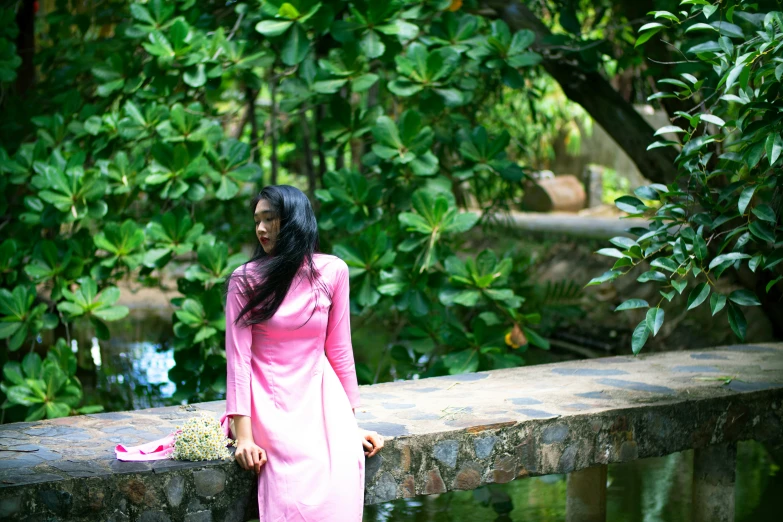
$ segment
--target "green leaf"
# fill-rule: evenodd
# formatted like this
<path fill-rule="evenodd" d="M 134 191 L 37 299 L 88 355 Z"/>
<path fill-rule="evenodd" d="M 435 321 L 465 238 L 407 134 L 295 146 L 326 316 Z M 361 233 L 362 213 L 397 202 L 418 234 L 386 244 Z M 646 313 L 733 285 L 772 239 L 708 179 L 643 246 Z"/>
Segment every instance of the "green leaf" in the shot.
<path fill-rule="evenodd" d="M 763 261 L 763 256 L 760 254 L 756 254 L 749 260 L 748 265 L 749 269 L 753 272 L 756 272 L 757 268 L 760 266 Z"/>
<path fill-rule="evenodd" d="M 654 15 L 654 19 L 663 18 L 675 22 L 679 22 L 679 17 L 669 11 L 665 11 L 661 10 L 662 11 L 654 11 L 647 13 Z"/>
<path fill-rule="evenodd" d="M 41 377 L 42 367 L 42 362 L 40 357 L 37 353 L 33 352 L 28 354 L 23 358 L 21 366 L 27 379 L 38 379 Z"/>
<path fill-rule="evenodd" d="M 688 299 L 688 303 L 687 310 L 693 309 L 697 307 L 705 301 L 710 294 L 711 288 L 705 281 L 696 286 L 691 292 Z"/>
<path fill-rule="evenodd" d="M 633 214 L 639 213 L 643 212 L 648 209 L 640 200 L 634 197 L 630 196 L 623 196 L 616 199 L 615 204 L 617 208 L 628 213 Z"/>
<path fill-rule="evenodd" d="M 685 90 L 687 92 L 691 93 L 691 88 L 685 83 L 683 81 L 671 78 L 666 78 L 657 81 L 657 83 L 670 84 Z"/>
<path fill-rule="evenodd" d="M 149 12 L 145 7 L 140 4 L 136 3 L 131 3 L 129 7 L 130 9 L 131 16 L 136 19 L 146 23 L 150 25 L 155 25 L 156 23 L 154 19 L 150 16 Z"/>
<path fill-rule="evenodd" d="M 352 80 L 351 88 L 353 92 L 363 92 L 367 90 L 371 87 L 378 81 L 379 77 L 378 75 L 372 73 L 368 73 L 357 77 Z"/>
<path fill-rule="evenodd" d="M 217 333 L 217 329 L 210 327 L 206 326 L 201 328 L 200 328 L 193 340 L 194 343 L 199 343 L 213 336 Z"/>
<path fill-rule="evenodd" d="M 751 223 L 749 227 L 749 231 L 755 236 L 763 241 L 775 243 L 776 239 L 774 229 L 768 224 L 764 221 L 756 220 Z"/>
<path fill-rule="evenodd" d="M 760 306 L 761 304 L 757 296 L 753 292 L 746 289 L 741 289 L 732 292 L 729 296 L 728 299 L 738 305 L 743 306 Z"/>
<path fill-rule="evenodd" d="M 216 197 L 221 200 L 230 200 L 238 193 L 240 189 L 239 185 L 227 176 L 222 176 L 220 182 L 218 190 L 214 193 Z"/>
<path fill-rule="evenodd" d="M 25 382 L 20 363 L 14 361 L 6 362 L 3 368 L 3 374 L 5 378 L 10 382 L 15 385 L 24 385 Z"/>
<path fill-rule="evenodd" d="M 24 406 L 33 406 L 42 403 L 43 399 L 34 395 L 32 391 L 28 386 L 22 385 L 15 386 L 11 386 L 5 391 L 8 402 Z"/>
<path fill-rule="evenodd" d="M 643 273 L 637 278 L 637 282 L 641 283 L 645 283 L 650 281 L 665 282 L 668 280 L 667 276 L 660 272 L 654 270 L 650 270 L 644 273 Z"/>
<path fill-rule="evenodd" d="M 278 13 L 280 17 L 291 19 L 298 19 L 301 15 L 298 9 L 290 3 L 286 2 L 280 6 Z"/>
<path fill-rule="evenodd" d="M 609 257 L 622 258 L 626 256 L 623 253 L 617 249 L 613 248 L 604 248 L 594 252 L 600 255 L 609 256 Z"/>
<path fill-rule="evenodd" d="M 121 79 L 114 80 L 100 85 L 97 87 L 96 92 L 99 96 L 104 97 L 108 97 L 112 93 L 122 88 L 125 84 L 125 80 L 121 78 Z"/>
<path fill-rule="evenodd" d="M 725 89 L 727 91 L 729 91 L 745 68 L 745 64 L 740 64 L 735 66 L 730 70 L 726 76 Z"/>
<path fill-rule="evenodd" d="M 39 404 L 41 405 L 34 408 L 30 408 L 25 418 L 25 422 L 32 422 L 40 420 L 46 417 L 47 413 L 47 404 Z"/>
<path fill-rule="evenodd" d="M 466 232 L 472 228 L 479 221 L 479 215 L 468 212 L 463 213 L 455 211 L 449 219 L 444 219 L 443 231 L 446 233 L 457 233 L 457 234 Z"/>
<path fill-rule="evenodd" d="M 51 398 L 55 397 L 60 389 L 68 379 L 67 375 L 60 368 L 56 363 L 48 359 L 44 363 L 42 373 L 42 379 L 45 384 L 46 395 Z"/>
<path fill-rule="evenodd" d="M 646 343 L 649 336 L 650 331 L 647 324 L 647 320 L 642 320 L 637 326 L 634 331 L 632 335 L 632 350 L 634 354 L 638 354 Z"/>
<path fill-rule="evenodd" d="M 718 293 L 713 293 L 710 298 L 710 306 L 713 316 L 719 312 L 723 309 L 727 301 L 726 296 Z"/>
<path fill-rule="evenodd" d="M 196 88 L 201 87 L 206 84 L 206 79 L 205 66 L 202 62 L 193 67 L 189 68 L 183 75 L 183 79 L 186 84 L 192 87 Z"/>
<path fill-rule="evenodd" d="M 264 20 L 257 23 L 255 27 L 256 31 L 268 37 L 273 37 L 281 35 L 295 23 L 289 20 Z"/>
<path fill-rule="evenodd" d="M 735 38 L 743 38 L 744 40 L 745 36 L 742 30 L 738 25 L 730 23 L 723 21 L 715 21 L 709 25 L 719 31 L 722 35 Z"/>
<path fill-rule="evenodd" d="M 653 22 L 642 25 L 639 29 L 638 31 L 639 33 L 652 29 L 660 29 L 665 27 L 665 25 L 661 23 L 657 22 Z"/>
<path fill-rule="evenodd" d="M 618 237 L 610 238 L 609 242 L 620 248 L 625 249 L 629 249 L 634 246 L 638 246 L 638 243 L 632 239 L 624 236 L 616 236 Z"/>
<path fill-rule="evenodd" d="M 360 41 L 360 48 L 365 55 L 369 58 L 379 58 L 385 51 L 385 46 L 381 40 L 380 36 L 375 30 L 369 30 L 364 35 Z"/>
<path fill-rule="evenodd" d="M 407 212 L 403 212 L 398 215 L 398 219 L 402 224 L 407 226 L 409 230 L 425 234 L 430 234 L 433 230 L 432 228 L 425 218 L 417 214 Z"/>
<path fill-rule="evenodd" d="M 783 149 L 783 138 L 779 133 L 775 133 L 769 135 L 766 140 L 765 148 L 770 165 L 774 165 L 777 161 L 780 156 Z"/>
<path fill-rule="evenodd" d="M 142 43 L 143 47 L 151 54 L 159 57 L 166 58 L 173 57 L 175 54 L 173 48 L 164 34 L 159 31 L 153 31 L 148 37 L 151 43 Z"/>
<path fill-rule="evenodd" d="M 60 402 L 46 402 L 46 417 L 50 419 L 55 418 L 65 417 L 69 416 L 71 409 L 68 405 Z"/>
<path fill-rule="evenodd" d="M 694 239 L 693 243 L 694 251 L 695 256 L 701 261 L 702 261 L 707 257 L 708 251 L 706 242 L 701 236 L 697 235 Z"/>
<path fill-rule="evenodd" d="M 550 345 L 549 341 L 544 338 L 534 330 L 527 327 L 523 325 L 522 329 L 526 337 L 531 344 L 545 350 L 550 350 Z"/>
<path fill-rule="evenodd" d="M 450 353 L 443 357 L 443 363 L 449 370 L 449 374 L 453 375 L 457 374 L 474 372 L 478 369 L 479 357 L 476 350 L 464 350 Z"/>
<path fill-rule="evenodd" d="M 696 23 L 687 28 L 683 33 L 687 34 L 694 31 L 705 31 L 703 30 L 712 31 L 718 31 L 715 27 L 705 23 Z"/>
<path fill-rule="evenodd" d="M 646 321 L 647 327 L 653 334 L 653 336 L 657 335 L 664 321 L 664 310 L 657 308 L 651 308 L 646 315 Z"/>
<path fill-rule="evenodd" d="M 638 37 L 635 43 L 634 47 L 637 47 L 643 44 L 664 28 L 663 24 L 659 24 L 661 27 L 656 27 L 650 28 L 645 32 Z"/>
<path fill-rule="evenodd" d="M 651 267 L 661 268 L 666 270 L 670 272 L 676 272 L 679 265 L 675 261 L 670 258 L 666 257 L 657 258 L 650 263 Z"/>
<path fill-rule="evenodd" d="M 638 299 L 629 299 L 618 306 L 615 310 L 615 312 L 624 310 L 642 308 L 648 308 L 649 306 L 646 300 Z"/>
<path fill-rule="evenodd" d="M 738 209 L 740 215 L 744 215 L 747 207 L 751 201 L 756 188 L 757 187 L 754 185 L 744 189 L 741 194 L 738 201 Z"/>
<path fill-rule="evenodd" d="M 601 284 L 608 281 L 612 281 L 624 273 L 619 270 L 609 270 L 602 275 L 598 277 L 592 279 L 586 286 L 591 286 Z"/>
<path fill-rule="evenodd" d="M 777 220 L 773 209 L 769 205 L 765 204 L 760 204 L 752 209 L 753 214 L 757 216 L 760 219 L 774 224 Z"/>
<path fill-rule="evenodd" d="M 677 126 L 665 126 L 660 128 L 653 134 L 656 136 L 663 134 L 670 133 L 683 133 L 687 132 L 683 129 Z"/>
<path fill-rule="evenodd" d="M 129 308 L 125 306 L 112 306 L 93 310 L 92 315 L 96 316 L 101 319 L 105 321 L 115 321 L 123 318 L 127 316 L 129 312 Z"/>
<path fill-rule="evenodd" d="M 725 262 L 751 258 L 751 256 L 747 254 L 736 252 L 726 254 L 720 255 L 714 258 L 709 264 L 709 268 L 712 269 L 721 264 Z"/>
<path fill-rule="evenodd" d="M 724 120 L 714 115 L 708 114 L 701 114 L 701 121 L 705 121 L 713 124 L 719 127 L 723 127 L 725 124 Z"/>
<path fill-rule="evenodd" d="M 746 333 L 747 327 L 746 319 L 740 308 L 736 305 L 732 303 L 728 303 L 728 314 L 729 324 L 732 330 L 742 342 L 744 341 Z"/>
<path fill-rule="evenodd" d="M 310 41 L 305 31 L 299 24 L 295 24 L 293 28 L 288 35 L 282 48 L 280 56 L 284 64 L 291 66 L 301 63 L 305 58 L 309 50 Z"/>

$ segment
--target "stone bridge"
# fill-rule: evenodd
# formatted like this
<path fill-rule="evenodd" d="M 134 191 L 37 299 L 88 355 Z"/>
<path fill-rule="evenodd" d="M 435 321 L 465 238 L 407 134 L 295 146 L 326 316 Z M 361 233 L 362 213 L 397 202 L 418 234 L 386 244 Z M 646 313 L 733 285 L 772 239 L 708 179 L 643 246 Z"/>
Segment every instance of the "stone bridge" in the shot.
<path fill-rule="evenodd" d="M 694 449 L 694 521 L 733 521 L 735 442 L 752 439 L 778 445 L 783 443 L 783 344 L 728 346 L 705 350 L 604 358 L 374 385 L 360 387 L 364 406 L 356 413 L 361 426 L 378 431 L 388 439 L 384 450 L 366 463 L 366 504 L 401 498 L 473 489 L 488 483 L 503 483 L 527 476 L 568 473 L 567 520 L 588 522 L 605 520 L 606 465 Z M 114 460 L 113 448 L 116 443 L 136 444 L 163 437 L 199 409 L 221 414 L 224 402 L 211 402 L 198 405 L 90 415 L 0 426 L 0 519 L 7 521 L 138 521 L 235 522 L 256 518 L 255 477 L 232 461 L 127 463 Z"/>

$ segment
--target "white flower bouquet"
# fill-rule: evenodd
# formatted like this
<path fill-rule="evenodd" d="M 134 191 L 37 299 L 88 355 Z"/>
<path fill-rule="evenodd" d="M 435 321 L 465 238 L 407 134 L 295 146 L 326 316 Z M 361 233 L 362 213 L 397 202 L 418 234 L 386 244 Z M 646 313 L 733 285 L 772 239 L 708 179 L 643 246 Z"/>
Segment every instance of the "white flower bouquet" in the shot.
<path fill-rule="evenodd" d="M 207 412 L 201 412 L 201 414 L 186 421 L 183 426 L 177 426 L 173 445 L 174 449 L 171 458 L 178 460 L 198 461 L 205 460 L 227 460 L 232 456 L 226 446 L 235 445 L 235 441 L 226 436 L 218 420 Z"/>

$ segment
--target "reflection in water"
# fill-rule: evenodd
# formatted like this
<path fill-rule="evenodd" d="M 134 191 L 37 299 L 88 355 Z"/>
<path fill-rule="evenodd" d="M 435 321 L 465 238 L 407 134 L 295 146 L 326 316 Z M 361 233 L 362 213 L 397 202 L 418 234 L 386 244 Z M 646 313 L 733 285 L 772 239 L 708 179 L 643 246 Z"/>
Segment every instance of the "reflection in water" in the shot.
<path fill-rule="evenodd" d="M 132 368 L 129 374 L 133 376 L 132 386 L 136 392 L 143 388 L 145 393 L 135 395 L 138 402 L 134 402 L 134 409 L 139 409 L 164 405 L 164 399 L 169 398 L 174 394 L 176 387 L 168 378 L 168 372 L 175 364 L 172 350 L 161 345 L 148 342 L 137 342 L 119 346 L 120 350 L 116 350 L 114 346 L 109 345 L 106 350 L 109 357 L 121 359 Z M 107 383 L 114 384 L 123 384 L 125 381 L 122 374 L 111 374 L 103 372 Z M 142 400 L 143 396 L 147 400 Z"/>
<path fill-rule="evenodd" d="M 95 369 L 93 382 L 83 379 L 86 395 L 96 397 L 96 402 L 104 405 L 107 411 L 122 411 L 164 406 L 172 404 L 171 398 L 177 388 L 168 378 L 168 372 L 174 365 L 174 354 L 168 340 L 173 337 L 170 317 L 164 316 L 158 311 L 137 309 L 124 320 L 110 323 L 111 337 L 110 341 L 100 341 L 95 337 L 78 340 L 82 346 L 90 345 L 91 362 Z"/>

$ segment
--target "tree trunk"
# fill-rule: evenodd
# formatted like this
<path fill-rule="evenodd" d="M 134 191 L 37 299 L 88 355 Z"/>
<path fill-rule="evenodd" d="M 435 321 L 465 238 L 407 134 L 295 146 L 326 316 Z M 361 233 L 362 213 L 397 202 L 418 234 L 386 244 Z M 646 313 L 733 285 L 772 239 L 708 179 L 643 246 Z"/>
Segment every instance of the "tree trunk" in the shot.
<path fill-rule="evenodd" d="M 19 6 L 16 15 L 16 21 L 19 31 L 16 42 L 17 51 L 22 61 L 20 66 L 17 71 L 16 88 L 18 96 L 22 96 L 35 84 L 35 67 L 34 63 L 35 41 L 35 33 L 34 29 L 35 17 L 35 2 L 32 0 L 24 0 Z"/>
<path fill-rule="evenodd" d="M 325 105 L 321 104 L 314 109 L 315 131 L 316 136 L 317 152 L 319 160 L 319 164 L 318 175 L 321 183 L 321 187 L 325 187 L 324 183 L 324 179 L 327 169 L 326 159 L 324 149 L 325 151 L 325 143 L 321 129 L 321 123 L 326 119 L 325 115 L 326 111 Z"/>
<path fill-rule="evenodd" d="M 246 117 L 250 123 L 251 127 L 250 146 L 250 161 L 259 164 L 263 169 L 261 152 L 259 142 L 259 129 L 255 109 L 256 102 L 259 91 L 246 87 L 245 92 L 247 103 L 247 112 Z M 256 152 L 258 152 L 258 156 L 256 159 Z"/>
<path fill-rule="evenodd" d="M 305 162 L 305 166 L 308 182 L 307 194 L 310 200 L 314 201 L 314 193 L 317 187 L 313 153 L 311 145 L 311 134 L 309 124 L 307 117 L 307 106 L 304 106 L 300 112 L 300 121 L 302 136 L 302 142 Z"/>
<path fill-rule="evenodd" d="M 270 185 L 277 185 L 278 169 L 278 158 L 277 147 L 278 143 L 277 126 L 277 111 L 276 98 L 278 77 L 271 73 L 270 78 L 270 90 L 271 98 L 270 121 L 271 145 L 271 156 L 270 158 L 271 168 Z"/>
<path fill-rule="evenodd" d="M 485 0 L 484 5 L 494 11 L 495 15 L 506 22 L 513 31 L 528 29 L 534 32 L 538 43 L 533 48 L 544 56 L 543 67 L 561 86 L 568 98 L 580 104 L 607 132 L 635 163 L 644 177 L 654 182 L 669 183 L 675 179 L 677 173 L 674 162 L 677 153 L 671 148 L 660 148 L 647 151 L 647 146 L 655 141 L 653 129 L 620 94 L 615 91 L 606 79 L 596 72 L 590 72 L 583 68 L 577 56 L 573 55 L 567 60 L 556 57 L 558 52 L 539 42 L 552 34 L 528 7 L 517 0 Z"/>

